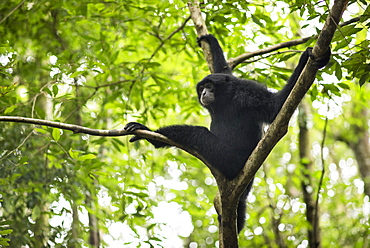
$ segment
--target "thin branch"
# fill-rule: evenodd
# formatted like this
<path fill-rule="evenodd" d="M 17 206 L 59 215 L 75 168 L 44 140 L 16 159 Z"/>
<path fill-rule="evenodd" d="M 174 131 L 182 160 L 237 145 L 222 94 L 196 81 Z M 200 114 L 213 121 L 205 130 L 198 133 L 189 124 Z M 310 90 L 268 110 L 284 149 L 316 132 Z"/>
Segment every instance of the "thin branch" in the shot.
<path fill-rule="evenodd" d="M 50 121 L 39 119 L 21 117 L 13 116 L 0 116 L 0 122 L 13 122 L 31 124 L 46 126 L 56 128 L 58 128 L 71 131 L 74 133 L 81 133 L 93 135 L 98 136 L 122 136 L 130 134 L 132 134 L 123 129 L 109 130 L 93 129 L 77 125 L 69 124 L 58 122 Z"/>
<path fill-rule="evenodd" d="M 312 179 L 311 174 L 313 165 L 313 161 L 310 152 L 309 139 L 310 135 L 308 125 L 307 126 L 309 107 L 305 102 L 302 102 L 299 107 L 298 124 L 299 122 L 299 149 L 300 165 L 302 169 L 302 173 L 301 186 L 303 194 L 303 199 L 306 205 L 306 218 L 310 225 L 308 228 L 308 240 L 310 248 L 318 248 L 322 247 L 321 236 L 319 221 L 319 206 L 314 204 L 315 202 L 312 196 L 313 194 L 307 189 L 312 186 Z"/>
<path fill-rule="evenodd" d="M 81 102 L 81 106 L 85 105 L 87 102 L 88 101 L 98 92 L 98 88 L 95 88 L 94 92 L 89 95 L 91 96 L 86 97 L 82 103 Z M 75 112 L 79 110 L 80 107 L 76 105 L 76 106 L 64 119 L 64 121 L 67 121 Z M 76 97 L 77 100 L 80 97 Z M 77 85 L 75 85 L 76 87 L 77 90 Z"/>
<path fill-rule="evenodd" d="M 173 36 L 184 28 L 186 24 L 191 18 L 191 16 L 187 17 L 183 23 L 175 30 L 169 35 L 165 38 L 164 39 L 160 39 L 161 41 L 161 43 L 152 54 L 149 60 L 151 60 L 155 55 L 163 46 L 167 40 L 171 39 Z"/>
<path fill-rule="evenodd" d="M 262 56 L 258 58 L 253 60 L 243 61 L 240 63 L 245 64 L 243 63 L 247 64 L 256 62 L 262 59 L 265 59 L 269 57 L 286 53 L 302 53 L 305 51 L 299 50 L 288 50 L 286 51 L 278 51 L 274 53 L 271 53 L 265 56 Z"/>
<path fill-rule="evenodd" d="M 0 162 L 1 161 L 16 151 L 30 138 L 28 137 L 31 137 L 33 131 L 31 131 L 22 141 L 17 147 L 12 150 L 2 157 L 0 158 Z"/>
<path fill-rule="evenodd" d="M 318 209 L 319 201 L 319 197 L 322 186 L 325 173 L 325 167 L 324 150 L 324 146 L 326 141 L 326 137 L 328 124 L 328 118 L 326 115 L 325 122 L 323 132 L 323 136 L 321 144 L 321 157 L 322 169 L 320 178 L 318 186 L 315 204 L 315 208 L 316 210 Z M 319 219 L 318 214 L 319 214 L 318 211 L 315 211 L 315 216 L 314 220 L 318 220 Z M 330 106 L 328 101 L 327 108 L 327 112 L 329 112 Z"/>
<path fill-rule="evenodd" d="M 313 36 L 294 40 L 277 44 L 267 48 L 261 49 L 256 51 L 243 54 L 235 58 L 231 58 L 228 60 L 229 66 L 233 69 L 238 65 L 244 61 L 252 57 L 261 55 L 275 51 L 284 48 L 301 44 L 305 43 L 309 40 L 313 38 L 317 37 L 317 35 Z"/>
<path fill-rule="evenodd" d="M 360 21 L 360 20 L 362 16 L 358 16 L 360 17 L 356 17 L 349 20 L 345 22 L 340 23 L 339 26 L 342 27 L 356 22 Z"/>
<path fill-rule="evenodd" d="M 269 207 L 271 210 L 272 227 L 274 236 L 275 236 L 276 243 L 279 248 L 283 248 L 287 247 L 286 243 L 279 230 L 278 227 L 284 214 L 284 211 L 281 211 L 278 215 L 278 217 L 276 217 L 277 213 L 275 211 L 277 207 L 276 206 L 275 202 L 272 198 L 270 193 L 270 189 L 268 183 L 266 183 L 266 195 L 269 203 Z M 268 181 L 268 171 L 266 168 L 266 166 L 262 166 L 262 167 L 264 174 L 264 181 Z M 287 204 L 288 200 L 284 200 L 284 205 L 280 208 L 284 209 Z"/>
<path fill-rule="evenodd" d="M 96 89 L 96 90 L 101 88 L 108 87 L 121 84 L 122 83 L 133 82 L 137 80 L 134 79 L 128 79 L 124 80 L 120 80 L 115 82 L 99 85 L 97 86 L 81 85 L 81 87 L 90 88 Z M 72 86 L 77 86 L 74 84 L 72 84 Z"/>
<path fill-rule="evenodd" d="M 315 36 L 311 36 L 290 41 L 277 44 L 270 47 L 258 50 L 240 55 L 235 58 L 231 58 L 228 60 L 229 66 L 233 69 L 241 63 L 242 63 L 246 60 L 252 58 L 252 57 L 261 55 L 275 51 L 280 49 L 298 45 L 303 44 L 307 42 L 311 39 L 317 39 L 319 35 L 313 35 Z M 341 27 L 354 23 L 359 21 L 361 17 L 356 17 L 340 24 L 338 25 Z"/>
<path fill-rule="evenodd" d="M 22 0 L 18 5 L 11 10 L 8 14 L 3 17 L 4 18 L 0 20 L 0 24 L 2 23 L 11 15 L 26 1 L 24 0 Z"/>
<path fill-rule="evenodd" d="M 190 149 L 179 144 L 158 133 L 150 131 L 144 130 L 137 130 L 133 132 L 129 132 L 124 129 L 105 130 L 101 129 L 93 129 L 77 125 L 38 119 L 29 118 L 13 116 L 0 116 L 0 122 L 11 122 L 31 124 L 46 126 L 71 131 L 76 134 L 79 133 L 87 134 L 97 136 L 104 136 L 108 137 L 133 135 L 139 135 L 140 137 L 159 141 L 181 149 L 185 151 L 199 159 L 208 166 L 212 170 L 210 171 L 218 176 L 219 172 L 210 166 L 209 162 L 202 157 L 198 152 L 193 149 Z"/>

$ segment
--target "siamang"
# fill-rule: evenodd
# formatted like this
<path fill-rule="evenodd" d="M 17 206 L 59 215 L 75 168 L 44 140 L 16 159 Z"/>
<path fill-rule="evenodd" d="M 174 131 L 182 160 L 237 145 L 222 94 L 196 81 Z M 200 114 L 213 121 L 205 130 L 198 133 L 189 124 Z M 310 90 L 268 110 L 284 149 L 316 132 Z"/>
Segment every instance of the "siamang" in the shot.
<path fill-rule="evenodd" d="M 255 81 L 242 79 L 233 76 L 229 67 L 224 57 L 223 52 L 216 38 L 211 35 L 200 36 L 198 41 L 203 40 L 209 43 L 213 60 L 214 74 L 208 75 L 196 85 L 199 103 L 208 110 L 211 116 L 210 130 L 201 126 L 179 125 L 162 127 L 155 131 L 184 146 L 195 150 L 213 166 L 221 172 L 226 178 L 231 180 L 236 177 L 261 138 L 263 133 L 263 124 L 272 123 L 292 89 L 306 64 L 309 57 L 313 58 L 312 48 L 307 48 L 300 58 L 298 65 L 282 90 L 275 93 L 270 91 L 263 85 Z M 237 223 L 238 233 L 242 230 L 245 222 L 246 200 L 252 185 L 253 179 L 240 198 L 237 209 Z M 330 61 L 330 48 L 322 58 L 313 59 L 318 69 L 323 67 Z M 132 132 L 136 130 L 151 130 L 140 123 L 132 122 L 125 126 L 126 130 Z M 170 145 L 159 141 L 146 139 L 157 148 L 169 147 Z M 131 143 L 142 138 L 135 136 L 130 139 Z"/>

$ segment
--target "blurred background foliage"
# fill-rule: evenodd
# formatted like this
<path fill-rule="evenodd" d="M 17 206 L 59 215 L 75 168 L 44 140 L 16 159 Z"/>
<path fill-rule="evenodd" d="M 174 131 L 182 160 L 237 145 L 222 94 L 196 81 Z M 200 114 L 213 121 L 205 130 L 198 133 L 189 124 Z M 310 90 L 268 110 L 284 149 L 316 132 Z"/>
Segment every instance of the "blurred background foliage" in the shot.
<path fill-rule="evenodd" d="M 110 1 L 2 0 L 0 6 L 0 115 L 22 116 L 70 123 L 98 129 L 116 129 L 131 121 L 140 121 L 152 128 L 179 123 L 209 126 L 209 114 L 197 103 L 195 84 L 209 73 L 203 54 L 196 42 L 196 34 L 186 2 L 177 0 L 165 1 L 122 0 Z M 127 137 L 94 137 L 46 127 L 2 122 L 0 128 L 0 246 L 23 247 L 214 247 L 218 241 L 217 222 L 212 200 L 218 189 L 209 171 L 199 160 L 177 149 L 156 150 L 145 141 L 129 144 Z M 369 224 L 370 208 L 369 82 L 370 74 L 369 26 L 370 10 L 367 0 L 350 1 L 342 21 L 360 18 L 337 31 L 332 44 L 333 57 L 330 65 L 319 73 L 318 78 L 303 103 L 308 112 L 298 110 L 291 121 L 289 132 L 273 151 L 256 176 L 253 190 L 248 199 L 247 224 L 239 239 L 240 247 L 307 247 L 309 242 L 307 230 L 311 227 L 305 216 L 307 204 L 303 198 L 302 183 L 315 201 L 319 197 L 321 237 L 323 247 L 368 247 L 370 238 Z M 204 1 L 202 9 L 209 31 L 218 38 L 229 58 L 291 40 L 318 34 L 328 13 L 330 3 L 304 0 L 290 1 L 225 1 Z M 305 47 L 314 45 L 315 39 L 306 43 L 252 58 L 236 68 L 234 73 L 240 77 L 258 80 L 273 89 L 281 89 Z M 309 158 L 299 156 L 301 126 L 300 114 L 304 115 L 309 135 Z M 325 171 L 319 195 L 319 183 L 324 167 Z M 307 158 L 312 162 L 312 169 L 305 168 Z"/>

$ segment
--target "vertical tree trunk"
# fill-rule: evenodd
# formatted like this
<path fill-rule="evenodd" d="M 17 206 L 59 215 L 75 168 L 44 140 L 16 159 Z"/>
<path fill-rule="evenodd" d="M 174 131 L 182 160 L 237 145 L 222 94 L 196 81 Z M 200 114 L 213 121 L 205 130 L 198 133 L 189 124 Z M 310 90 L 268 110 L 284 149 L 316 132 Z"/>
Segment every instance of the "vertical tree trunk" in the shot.
<path fill-rule="evenodd" d="M 298 120 L 299 124 L 299 149 L 302 172 L 303 177 L 301 183 L 303 194 L 304 201 L 306 205 L 306 216 L 307 220 L 310 224 L 308 231 L 309 246 L 312 248 L 321 247 L 321 239 L 319 221 L 319 212 L 318 205 L 316 209 L 315 201 L 312 195 L 313 191 L 311 174 L 312 170 L 312 159 L 310 155 L 310 148 L 309 133 L 307 125 L 308 110 L 308 106 L 303 101 L 299 106 L 299 116 Z"/>
<path fill-rule="evenodd" d="M 350 146 L 352 149 L 355 155 L 358 165 L 360 173 L 361 176 L 365 184 L 364 187 L 364 193 L 369 196 L 370 196 L 370 152 L 369 133 L 367 130 L 363 130 L 363 132 L 359 137 L 358 141 L 351 144 Z"/>
<path fill-rule="evenodd" d="M 43 202 L 42 201 L 39 205 L 40 210 L 41 214 L 40 215 L 35 221 L 34 230 L 36 231 L 34 232 L 35 238 L 35 247 L 46 247 L 50 230 L 49 227 L 49 215 L 47 214 L 49 210 L 49 203 Z"/>
<path fill-rule="evenodd" d="M 352 132 L 354 137 L 350 137 L 342 138 L 349 146 L 353 151 L 356 158 L 359 169 L 360 175 L 365 184 L 364 187 L 364 193 L 370 197 L 370 145 L 369 128 L 367 122 L 370 116 L 368 108 L 363 107 L 360 111 L 356 113 L 352 113 L 352 118 L 359 120 L 364 120 L 361 124 L 356 122 L 350 125 L 350 129 Z"/>
<path fill-rule="evenodd" d="M 89 221 L 89 225 L 90 229 L 89 232 L 89 244 L 93 247 L 94 247 L 98 248 L 100 245 L 100 235 L 99 230 L 98 219 L 96 215 L 92 213 L 89 212 L 88 215 Z M 87 202 L 90 206 L 91 209 L 94 213 L 96 210 L 96 206 L 94 200 L 89 197 L 87 199 L 88 202 Z"/>
<path fill-rule="evenodd" d="M 68 241 L 67 247 L 70 248 L 75 248 L 80 247 L 76 244 L 78 244 L 79 234 L 80 236 L 79 223 L 79 217 L 77 205 L 73 202 L 71 203 L 72 213 L 72 220 L 71 233 L 71 237 Z"/>
<path fill-rule="evenodd" d="M 100 245 L 100 240 L 98 220 L 97 216 L 95 215 L 96 209 L 96 205 L 94 201 L 96 196 L 95 191 L 95 183 L 93 182 L 88 194 L 86 194 L 85 199 L 86 205 L 90 207 L 91 211 L 88 211 L 89 227 L 89 245 L 90 243 L 91 247 L 95 247 L 98 248 Z M 81 94 L 80 89 L 76 83 L 76 123 L 82 127 L 83 123 L 81 115 L 81 107 L 82 105 L 79 100 L 81 98 Z M 88 148 L 85 146 L 81 149 L 85 150 Z"/>
<path fill-rule="evenodd" d="M 50 203 L 45 200 L 39 200 L 38 206 L 40 210 L 40 216 L 35 220 L 35 224 L 33 229 L 34 233 L 35 247 L 46 247 L 50 235 L 49 214 L 48 215 Z M 37 104 L 44 112 L 46 120 L 52 120 L 53 117 L 54 105 L 51 98 L 48 95 L 44 94 L 38 98 Z M 50 162 L 46 159 L 43 169 L 47 171 L 47 164 Z M 49 194 L 46 191 L 42 194 Z M 47 199 L 46 197 L 41 199 Z"/>

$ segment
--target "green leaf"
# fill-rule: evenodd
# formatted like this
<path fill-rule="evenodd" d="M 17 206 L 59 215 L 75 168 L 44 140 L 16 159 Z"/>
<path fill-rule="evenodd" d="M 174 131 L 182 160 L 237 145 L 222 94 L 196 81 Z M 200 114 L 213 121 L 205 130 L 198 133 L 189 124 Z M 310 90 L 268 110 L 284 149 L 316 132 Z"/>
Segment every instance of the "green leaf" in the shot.
<path fill-rule="evenodd" d="M 58 141 L 60 138 L 61 131 L 57 128 L 53 128 L 52 132 L 52 136 L 55 141 Z"/>
<path fill-rule="evenodd" d="M 13 230 L 12 229 L 8 229 L 6 230 L 2 230 L 0 231 L 0 235 L 4 236 L 9 234 L 13 232 Z"/>
<path fill-rule="evenodd" d="M 350 90 L 350 86 L 348 84 L 344 83 L 338 83 L 338 86 L 344 89 L 349 90 Z"/>
<path fill-rule="evenodd" d="M 59 89 L 57 85 L 55 83 L 52 88 L 53 95 L 55 98 L 58 94 Z"/>
<path fill-rule="evenodd" d="M 335 75 L 339 81 L 342 77 L 342 67 L 336 60 L 335 65 Z"/>
<path fill-rule="evenodd" d="M 36 131 L 42 134 L 47 134 L 48 132 L 48 131 L 42 128 L 35 128 L 35 132 Z"/>
<path fill-rule="evenodd" d="M 85 71 L 76 71 L 69 76 L 70 78 L 74 78 L 84 74 L 87 72 Z"/>
<path fill-rule="evenodd" d="M 96 157 L 96 155 L 92 154 L 85 154 L 87 155 L 83 155 L 77 158 L 79 159 L 76 160 L 80 161 L 83 161 L 91 159 L 95 159 Z"/>
<path fill-rule="evenodd" d="M 32 215 L 31 215 L 33 220 L 35 220 L 39 218 L 41 214 L 41 211 L 39 206 L 37 205 L 35 205 L 32 210 Z"/>
<path fill-rule="evenodd" d="M 80 152 L 79 151 L 75 151 L 71 149 L 69 150 L 69 154 L 73 159 L 77 160 L 79 156 Z"/>
<path fill-rule="evenodd" d="M 8 114 L 13 112 L 17 107 L 17 105 L 13 105 L 5 109 L 4 114 Z"/>
<path fill-rule="evenodd" d="M 265 27 L 265 26 L 261 21 L 260 23 L 260 19 L 254 15 L 251 15 L 252 19 L 254 23 L 261 27 Z"/>

